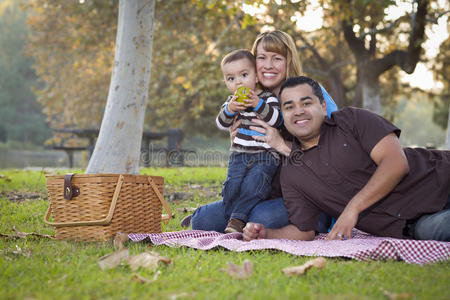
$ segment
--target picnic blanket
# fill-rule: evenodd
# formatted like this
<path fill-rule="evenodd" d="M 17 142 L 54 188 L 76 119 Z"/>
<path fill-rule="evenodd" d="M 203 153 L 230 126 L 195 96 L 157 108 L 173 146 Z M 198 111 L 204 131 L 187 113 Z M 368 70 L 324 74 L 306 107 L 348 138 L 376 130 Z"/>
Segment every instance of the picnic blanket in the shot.
<path fill-rule="evenodd" d="M 353 238 L 343 241 L 339 240 L 325 241 L 326 234 L 320 234 L 312 241 L 300 241 L 280 239 L 266 239 L 254 240 L 247 242 L 242 240 L 242 233 L 236 233 L 224 234 L 213 231 L 188 230 L 183 231 L 149 234 L 136 233 L 127 235 L 134 242 L 149 240 L 155 245 L 180 246 L 185 246 L 197 249 L 207 250 L 219 247 L 238 252 L 253 250 L 275 249 L 295 255 L 334 257 L 344 257 L 361 261 L 372 260 L 398 260 L 413 264 L 425 264 L 450 260 L 450 242 L 407 240 L 373 236 L 358 230 L 352 232 Z"/>

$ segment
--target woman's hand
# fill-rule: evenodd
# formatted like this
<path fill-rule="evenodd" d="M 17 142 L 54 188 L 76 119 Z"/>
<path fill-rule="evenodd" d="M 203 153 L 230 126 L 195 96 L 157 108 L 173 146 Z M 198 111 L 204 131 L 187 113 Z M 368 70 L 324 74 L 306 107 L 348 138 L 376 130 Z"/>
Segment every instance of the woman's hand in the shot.
<path fill-rule="evenodd" d="M 251 136 L 256 140 L 263 142 L 265 142 L 280 153 L 285 156 L 289 156 L 291 151 L 291 146 L 287 144 L 280 134 L 278 130 L 270 126 L 265 122 L 259 119 L 255 119 L 251 120 L 262 127 L 254 126 L 250 126 L 250 129 L 258 132 L 264 134 L 264 136 Z"/>

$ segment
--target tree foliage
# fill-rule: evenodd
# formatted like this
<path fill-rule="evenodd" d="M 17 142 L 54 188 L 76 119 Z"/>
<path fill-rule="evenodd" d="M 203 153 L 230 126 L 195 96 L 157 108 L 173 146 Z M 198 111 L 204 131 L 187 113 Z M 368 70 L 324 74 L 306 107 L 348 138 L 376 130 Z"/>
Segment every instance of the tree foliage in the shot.
<path fill-rule="evenodd" d="M 49 137 L 49 129 L 45 121 L 45 117 L 41 112 L 41 107 L 32 92 L 30 87 L 36 82 L 36 76 L 31 67 L 32 63 L 32 59 L 24 56 L 24 49 L 28 30 L 25 22 L 26 16 L 19 8 L 18 1 L 8 1 L 2 0 L 0 6 L 0 53 L 0 141 L 14 140 L 29 143 L 39 144 Z"/>
<path fill-rule="evenodd" d="M 300 51 L 305 72 L 324 84 L 340 107 L 347 105 L 362 106 L 364 92 L 369 83 L 379 97 L 389 118 L 389 107 L 394 105 L 404 88 L 399 82 L 399 69 L 412 73 L 417 62 L 423 59 L 421 46 L 426 38 L 420 32 L 430 25 L 429 19 L 436 18 L 442 12 L 434 0 L 409 1 L 411 9 L 395 19 L 390 19 L 387 8 L 407 1 L 377 0 L 319 0 L 323 13 L 323 23 L 320 28 L 311 32 L 303 32 L 295 24 L 311 5 L 308 1 L 291 2 L 287 0 L 273 1 L 247 1 L 239 2 L 226 0 L 194 1 L 156 1 L 152 70 L 146 124 L 146 129 L 161 130 L 172 127 L 179 127 L 190 133 L 216 134 L 214 119 L 220 106 L 228 93 L 223 83 L 219 66 L 221 57 L 230 50 L 238 48 L 250 48 L 257 34 L 264 29 L 282 29 L 293 36 Z M 112 69 L 117 10 L 117 1 L 87 0 L 83 2 L 56 0 L 52 1 L 36 0 L 25 6 L 30 12 L 28 21 L 34 33 L 30 37 L 29 52 L 36 60 L 36 71 L 43 84 L 38 90 L 38 96 L 53 127 L 99 127 L 107 95 L 110 73 Z M 250 15 L 242 11 L 242 3 L 261 8 L 263 12 Z M 425 22 L 419 23 L 418 11 L 422 12 L 426 5 Z"/>

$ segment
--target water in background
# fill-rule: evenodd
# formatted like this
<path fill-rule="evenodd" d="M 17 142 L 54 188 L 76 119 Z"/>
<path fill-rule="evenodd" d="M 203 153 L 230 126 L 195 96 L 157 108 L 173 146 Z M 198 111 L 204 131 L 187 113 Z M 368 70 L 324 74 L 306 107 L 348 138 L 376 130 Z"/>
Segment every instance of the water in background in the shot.
<path fill-rule="evenodd" d="M 229 153 L 227 150 L 223 151 L 211 150 L 201 150 L 183 153 L 181 157 L 177 152 L 167 154 L 165 151 L 152 151 L 148 153 L 141 152 L 141 167 L 167 167 L 190 166 L 218 166 L 227 167 Z M 50 151 L 10 150 L 0 149 L 0 169 L 11 168 L 28 168 L 32 167 L 45 168 L 69 168 L 69 159 L 67 154 L 62 151 Z M 74 154 L 73 168 L 85 168 L 87 165 L 87 151 L 76 151 Z"/>
<path fill-rule="evenodd" d="M 68 167 L 69 163 L 67 154 L 61 151 L 40 151 L 18 150 L 10 150 L 0 149 L 0 168 L 16 168 L 39 167 Z M 80 167 L 81 153 L 75 154 L 74 161 L 74 167 Z"/>

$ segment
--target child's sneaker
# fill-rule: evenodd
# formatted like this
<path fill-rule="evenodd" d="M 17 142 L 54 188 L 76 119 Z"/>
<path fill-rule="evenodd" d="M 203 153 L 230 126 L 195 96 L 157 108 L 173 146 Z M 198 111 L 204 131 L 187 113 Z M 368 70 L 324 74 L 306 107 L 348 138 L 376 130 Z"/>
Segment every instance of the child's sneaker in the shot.
<path fill-rule="evenodd" d="M 232 218 L 231 218 L 228 223 L 226 228 L 224 232 L 227 233 L 231 233 L 238 232 L 242 233 L 243 231 L 244 226 L 245 228 L 246 223 L 238 219 Z"/>

